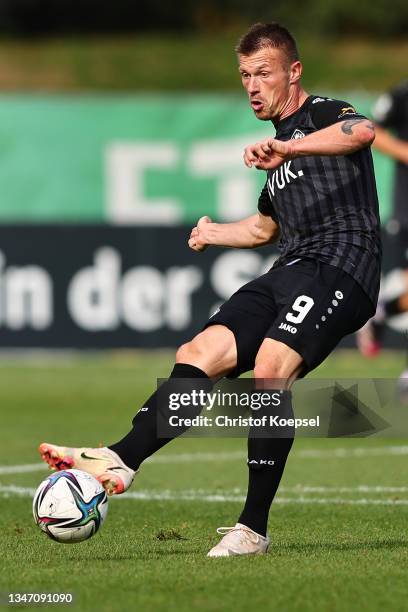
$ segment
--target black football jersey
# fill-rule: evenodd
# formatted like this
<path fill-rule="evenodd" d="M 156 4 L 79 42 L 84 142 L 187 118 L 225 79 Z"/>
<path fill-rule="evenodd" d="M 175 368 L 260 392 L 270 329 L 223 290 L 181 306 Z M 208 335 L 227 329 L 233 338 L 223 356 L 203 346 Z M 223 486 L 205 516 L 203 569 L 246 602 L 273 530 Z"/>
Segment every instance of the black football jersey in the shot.
<path fill-rule="evenodd" d="M 285 265 L 298 258 L 311 257 L 344 270 L 359 283 L 372 301 L 376 304 L 379 289 L 381 256 L 380 226 L 377 195 L 373 165 L 370 148 L 368 147 L 348 155 L 300 157 L 284 163 L 276 169 L 267 172 L 267 180 L 259 199 L 258 208 L 262 214 L 271 216 L 280 226 L 281 235 L 279 245 L 281 255 L 274 266 Z M 350 103 L 319 96 L 309 96 L 296 112 L 276 124 L 276 138 L 283 141 L 300 138 L 340 121 L 366 117 L 356 112 Z"/>

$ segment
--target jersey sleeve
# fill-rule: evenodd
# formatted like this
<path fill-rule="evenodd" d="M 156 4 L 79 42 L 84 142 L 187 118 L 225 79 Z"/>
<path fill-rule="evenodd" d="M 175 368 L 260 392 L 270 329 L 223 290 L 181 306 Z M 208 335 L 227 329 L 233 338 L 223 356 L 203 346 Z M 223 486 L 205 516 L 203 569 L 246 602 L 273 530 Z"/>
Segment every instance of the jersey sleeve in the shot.
<path fill-rule="evenodd" d="M 338 122 L 353 119 L 367 119 L 363 114 L 357 112 L 355 108 L 348 102 L 344 101 L 329 99 L 315 98 L 316 102 L 312 101 L 312 105 L 310 113 L 311 118 L 314 124 L 317 129 L 322 129 Z"/>
<path fill-rule="evenodd" d="M 407 106 L 408 96 L 408 80 L 390 92 L 382 94 L 375 103 L 372 109 L 372 114 L 374 121 L 384 128 L 399 128 L 406 119 L 405 115 Z"/>
<path fill-rule="evenodd" d="M 258 210 L 262 215 L 271 217 L 278 224 L 278 218 L 268 193 L 267 182 L 266 182 L 259 197 L 258 202 Z"/>

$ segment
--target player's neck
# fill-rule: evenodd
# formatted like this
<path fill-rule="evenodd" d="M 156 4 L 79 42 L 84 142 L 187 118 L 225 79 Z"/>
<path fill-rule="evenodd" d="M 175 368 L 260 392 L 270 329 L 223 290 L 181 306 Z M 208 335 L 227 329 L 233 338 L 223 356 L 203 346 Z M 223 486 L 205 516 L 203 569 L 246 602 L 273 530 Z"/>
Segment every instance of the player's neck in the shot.
<path fill-rule="evenodd" d="M 281 121 L 286 118 L 295 113 L 303 104 L 309 95 L 307 92 L 300 87 L 296 87 L 289 95 L 285 105 L 279 115 L 278 121 Z"/>

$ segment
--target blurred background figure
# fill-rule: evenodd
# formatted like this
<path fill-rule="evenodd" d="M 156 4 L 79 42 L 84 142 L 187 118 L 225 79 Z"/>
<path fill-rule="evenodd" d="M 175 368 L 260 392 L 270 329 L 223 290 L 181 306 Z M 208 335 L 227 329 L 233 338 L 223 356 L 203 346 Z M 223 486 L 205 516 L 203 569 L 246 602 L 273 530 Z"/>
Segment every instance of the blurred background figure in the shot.
<path fill-rule="evenodd" d="M 357 334 L 358 346 L 363 356 L 368 357 L 375 357 L 381 350 L 384 328 L 387 320 L 400 314 L 408 311 L 408 80 L 405 80 L 388 93 L 382 94 L 375 103 L 372 112 L 373 117 L 376 122 L 376 137 L 373 147 L 392 158 L 396 163 L 393 191 L 393 206 L 392 215 L 387 225 L 388 232 L 393 238 L 394 247 L 393 260 L 394 265 L 401 271 L 399 275 L 399 285 L 390 297 L 383 295 L 379 302 L 376 314 Z"/>

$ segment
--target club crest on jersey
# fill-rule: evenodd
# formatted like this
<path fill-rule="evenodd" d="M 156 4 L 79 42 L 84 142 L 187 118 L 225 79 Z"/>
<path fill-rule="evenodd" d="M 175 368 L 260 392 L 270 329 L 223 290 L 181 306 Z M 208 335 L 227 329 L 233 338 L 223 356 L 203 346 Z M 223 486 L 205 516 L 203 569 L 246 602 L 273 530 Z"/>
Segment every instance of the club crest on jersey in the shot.
<path fill-rule="evenodd" d="M 305 135 L 300 129 L 296 128 L 291 137 L 291 139 L 300 139 L 305 137 Z"/>

